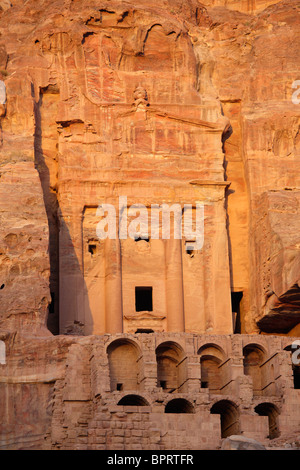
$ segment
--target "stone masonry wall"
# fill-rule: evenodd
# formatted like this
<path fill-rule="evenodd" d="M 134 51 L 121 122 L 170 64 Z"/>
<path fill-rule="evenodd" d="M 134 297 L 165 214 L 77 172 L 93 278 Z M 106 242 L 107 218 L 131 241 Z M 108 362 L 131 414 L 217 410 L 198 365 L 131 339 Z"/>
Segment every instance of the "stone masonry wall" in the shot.
<path fill-rule="evenodd" d="M 1 428 L 1 448 L 22 449 L 41 449 L 176 450 L 215 449 L 219 448 L 223 438 L 233 433 L 256 439 L 270 446 L 291 433 L 296 436 L 300 429 L 299 390 L 294 388 L 291 354 L 288 350 L 294 338 L 254 335 L 210 336 L 163 333 L 162 334 L 110 335 L 85 337 L 63 336 L 30 340 L 19 338 L 3 337 L 8 355 L 7 363 L 0 365 L 0 389 L 3 418 Z M 127 343 L 137 348 L 138 372 L 136 376 L 136 386 L 126 390 L 111 389 L 109 356 L 106 351 Z M 169 352 L 173 347 L 182 353 L 176 366 L 178 373 L 178 387 L 171 392 L 165 390 L 157 380 L 156 350 L 162 351 L 165 345 Z M 212 390 L 201 379 L 201 360 L 207 356 L 212 358 L 215 353 L 222 357 L 218 369 L 220 376 L 220 390 Z M 263 356 L 263 362 L 259 365 L 260 387 L 254 391 L 252 374 L 245 375 L 244 362 L 247 348 L 259 348 Z M 129 373 L 133 365 L 129 360 L 127 366 Z M 51 358 L 46 366 L 45 357 Z"/>

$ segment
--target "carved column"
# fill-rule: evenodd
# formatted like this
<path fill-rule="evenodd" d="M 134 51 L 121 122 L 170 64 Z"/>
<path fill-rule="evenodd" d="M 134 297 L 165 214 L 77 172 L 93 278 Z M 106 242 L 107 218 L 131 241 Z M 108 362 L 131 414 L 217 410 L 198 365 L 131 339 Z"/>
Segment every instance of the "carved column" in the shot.
<path fill-rule="evenodd" d="M 182 240 L 171 239 L 165 241 L 166 276 L 166 291 L 167 313 L 167 323 L 168 331 L 173 332 L 182 332 L 185 330 L 184 313 L 184 304 L 183 281 L 182 252 Z"/>
<path fill-rule="evenodd" d="M 83 306 L 84 304 L 84 281 L 82 259 L 82 215 L 68 207 L 61 207 L 58 209 L 59 225 L 59 300 L 60 324 L 60 334 L 76 334 L 80 329 L 82 334 L 85 322 Z"/>
<path fill-rule="evenodd" d="M 122 296 L 122 278 L 121 255 L 121 251 L 120 240 L 117 235 L 116 239 L 111 239 L 107 238 L 105 242 L 105 304 L 106 326 L 106 332 L 112 334 L 123 332 L 123 319 Z"/>

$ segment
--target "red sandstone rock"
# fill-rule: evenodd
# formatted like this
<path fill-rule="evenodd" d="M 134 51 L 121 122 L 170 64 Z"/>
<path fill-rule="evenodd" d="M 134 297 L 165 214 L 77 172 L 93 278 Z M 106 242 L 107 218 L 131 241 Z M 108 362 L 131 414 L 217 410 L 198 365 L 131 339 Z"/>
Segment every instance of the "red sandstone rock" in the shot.
<path fill-rule="evenodd" d="M 2 152 L 4 161 L 33 160 L 40 177 L 49 227 L 50 287 L 54 301 L 48 323 L 53 332 L 58 333 L 58 315 L 60 310 L 60 332 L 71 332 L 77 324 L 86 333 L 106 331 L 97 311 L 98 293 L 95 299 L 86 276 L 94 282 L 89 272 L 82 276 L 83 263 L 81 240 L 80 213 L 87 207 L 109 197 L 109 191 L 101 189 L 107 181 L 127 183 L 123 192 L 131 195 L 133 202 L 160 202 L 165 190 L 152 193 L 151 186 L 180 182 L 183 186 L 176 197 L 187 203 L 200 197 L 187 183 L 196 180 L 220 183 L 226 180 L 232 182 L 227 194 L 229 259 L 227 255 L 224 215 L 213 215 L 223 239 L 219 246 L 211 245 L 211 250 L 223 250 L 222 269 L 213 267 L 212 253 L 208 250 L 201 274 L 197 267 L 196 283 L 202 284 L 201 276 L 212 279 L 225 289 L 221 297 L 226 304 L 217 307 L 215 291 L 210 301 L 207 286 L 203 285 L 204 293 L 189 292 L 194 268 L 190 265 L 184 276 L 186 330 L 231 332 L 229 289 L 244 297 L 240 305 L 242 330 L 248 332 L 258 331 L 258 325 L 265 332 L 289 332 L 299 321 L 298 292 L 293 293 L 292 314 L 277 315 L 278 309 L 265 300 L 268 291 L 286 300 L 290 289 L 299 289 L 297 239 L 287 248 L 295 254 L 292 268 L 286 265 L 289 277 L 284 286 L 278 286 L 278 275 L 269 279 L 256 277 L 269 255 L 261 262 L 255 257 L 263 238 L 272 240 L 260 225 L 256 228 L 255 215 L 267 192 L 291 189 L 286 198 L 298 187 L 299 164 L 297 138 L 299 127 L 299 110 L 291 100 L 293 80 L 297 79 L 292 67 L 297 59 L 297 2 L 286 2 L 270 6 L 265 2 L 239 4 L 231 3 L 225 9 L 221 2 L 201 5 L 194 0 L 186 9 L 180 1 L 160 7 L 139 1 L 135 10 L 130 3 L 115 3 L 96 11 L 92 2 L 52 5 L 45 19 L 43 7 L 17 4 L 2 13 L 3 42 L 1 59 L 7 91 L 7 116 L 2 120 L 3 138 Z M 225 142 L 225 173 L 220 137 L 228 128 L 220 122 L 221 108 L 231 122 L 231 135 Z M 135 89 L 146 90 L 146 105 L 134 105 Z M 200 308 L 210 312 L 212 319 L 196 319 Z M 152 201 L 140 190 L 140 184 L 149 186 Z M 162 303 L 156 314 L 162 315 L 167 308 L 158 290 Z M 123 272 L 123 288 L 127 293 L 126 278 L 135 274 Z M 209 244 L 211 222 L 207 222 L 205 234 Z M 285 227 L 285 217 L 277 212 L 278 223 Z M 124 316 L 132 315 L 132 307 L 125 307 Z M 224 328 L 214 317 L 223 316 Z M 275 261 L 274 273 L 282 269 Z M 164 292 L 163 279 L 156 278 Z M 216 131 L 214 139 L 210 131 L 215 125 Z M 125 293 L 125 303 L 133 295 Z M 123 267 L 131 262 L 124 259 Z M 16 33 L 15 25 L 22 24 Z M 13 25 L 6 31 L 7 23 Z M 176 202 L 173 195 L 169 202 Z M 293 223 L 297 227 L 296 214 Z"/>
<path fill-rule="evenodd" d="M 79 448 L 116 449 L 153 448 L 157 449 L 218 448 L 222 431 L 218 414 L 228 412 L 239 419 L 229 424 L 249 437 L 267 442 L 268 432 L 287 434 L 299 430 L 299 393 L 294 389 L 289 347 L 299 332 L 300 311 L 299 296 L 300 266 L 299 243 L 300 106 L 292 102 L 293 83 L 300 78 L 298 69 L 300 44 L 298 0 L 274 1 L 170 0 L 158 3 L 144 0 L 101 2 L 86 0 L 45 2 L 0 1 L 0 73 L 6 87 L 7 102 L 1 105 L 0 190 L 0 338 L 6 346 L 6 364 L 0 361 L 0 401 L 4 406 L 0 448 Z M 205 239 L 203 249 L 191 255 L 185 251 L 185 241 L 98 241 L 96 234 L 98 203 L 117 203 L 119 195 L 128 197 L 128 204 L 141 203 L 145 205 L 202 202 L 205 207 Z M 121 396 L 128 403 L 113 357 L 125 352 L 124 371 L 133 356 L 139 368 L 129 394 L 143 395 L 132 417 L 125 405 L 116 406 Z M 153 308 L 136 312 L 135 287 L 152 287 Z M 193 409 L 179 420 L 164 412 L 172 387 L 184 410 Z M 112 345 L 113 355 L 106 348 L 112 338 L 103 334 L 123 332 L 133 335 Z M 180 379 L 171 387 L 168 363 L 180 365 Z M 230 336 L 234 333 L 275 333 L 288 336 Z M 217 369 L 222 371 L 221 381 L 210 382 Z M 134 336 L 140 330 L 153 330 L 155 335 Z M 259 362 L 259 376 L 250 368 Z M 213 358 L 203 365 L 204 352 Z M 72 336 L 51 336 L 50 331 Z M 268 429 L 267 416 L 274 426 Z"/>

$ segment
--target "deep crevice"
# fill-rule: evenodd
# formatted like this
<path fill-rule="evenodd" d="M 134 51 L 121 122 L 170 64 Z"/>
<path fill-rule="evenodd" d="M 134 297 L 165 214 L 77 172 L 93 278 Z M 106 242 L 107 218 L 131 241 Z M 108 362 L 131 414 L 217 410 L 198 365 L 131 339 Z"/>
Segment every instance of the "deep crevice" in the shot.
<path fill-rule="evenodd" d="M 59 224 L 57 212 L 59 206 L 56 192 L 51 188 L 50 179 L 50 173 L 43 154 L 42 141 L 43 136 L 42 123 L 42 114 L 41 110 L 43 105 L 43 95 L 48 94 L 59 94 L 59 89 L 54 85 L 50 85 L 40 89 L 39 101 L 34 103 L 35 130 L 34 137 L 34 145 L 35 167 L 38 172 L 40 178 L 43 195 L 44 203 L 48 221 L 49 233 L 49 249 L 50 271 L 50 290 L 52 294 L 52 301 L 49 307 L 49 313 L 47 327 L 54 334 L 59 334 L 59 271 L 58 267 L 59 263 L 58 255 L 59 251 Z M 32 94 L 34 97 L 34 90 L 32 85 Z"/>

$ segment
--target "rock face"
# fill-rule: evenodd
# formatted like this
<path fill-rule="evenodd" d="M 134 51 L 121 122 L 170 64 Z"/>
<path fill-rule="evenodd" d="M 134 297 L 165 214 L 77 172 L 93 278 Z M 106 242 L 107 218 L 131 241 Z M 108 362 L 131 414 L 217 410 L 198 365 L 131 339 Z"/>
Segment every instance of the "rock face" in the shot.
<path fill-rule="evenodd" d="M 47 251 L 48 245 L 48 229 L 39 178 L 33 164 L 29 162 L 5 163 L 1 168 L 0 202 L 1 224 L 0 230 L 1 236 L 1 292 L 0 329 L 17 330 L 21 329 L 28 333 L 50 334 L 46 327 L 49 299 L 49 259 Z"/>
<path fill-rule="evenodd" d="M 1 63 L 7 98 L 2 124 L 2 165 L 31 164 L 39 177 L 42 194 L 38 197 L 48 218 L 50 270 L 50 293 L 35 292 L 36 313 L 53 298 L 47 325 L 53 333 L 102 333 L 142 329 L 224 333 L 243 332 L 289 333 L 299 322 L 299 241 L 297 232 L 299 216 L 299 105 L 295 104 L 293 85 L 297 78 L 292 64 L 297 63 L 299 10 L 296 2 L 280 2 L 270 6 L 265 2 L 246 2 L 237 9 L 236 2 L 200 4 L 194 0 L 186 9 L 179 0 L 158 8 L 142 1 L 135 4 L 116 2 L 97 10 L 93 2 L 58 3 L 49 7 L 49 15 L 44 16 L 44 9 L 18 3 L 2 13 Z M 120 195 L 127 198 L 127 205 L 144 204 L 150 214 L 151 204 L 203 204 L 204 208 L 204 247 L 191 258 L 186 251 L 187 236 L 175 249 L 165 241 L 152 238 L 149 244 L 134 243 L 129 239 L 99 246 L 95 228 L 99 219 L 96 208 L 103 203 L 118 205 Z M 136 316 L 134 290 L 141 285 L 152 288 L 153 311 Z M 2 226 L 3 237 L 15 235 L 9 224 Z M 17 307 L 2 305 L 4 319 Z M 120 255 L 119 264 L 109 273 L 110 261 Z M 168 265 L 178 266 L 173 273 L 168 274 Z M 23 26 L 5 30 L 8 23 Z M 27 182 L 38 188 L 33 176 Z M 34 314 L 28 302 L 28 318 Z M 231 304 L 236 322 L 232 326 Z M 35 204 L 26 202 L 30 211 Z M 8 274 L 3 274 L 3 285 Z"/>
<path fill-rule="evenodd" d="M 1 448 L 70 448 L 74 447 L 131 448 L 141 435 L 108 433 L 98 434 L 112 417 L 118 421 L 119 405 L 128 419 L 126 406 L 143 406 L 152 433 L 143 435 L 145 447 L 170 448 L 176 419 L 162 416 L 158 430 L 151 421 L 168 407 L 168 393 L 175 391 L 179 401 L 170 408 L 187 414 L 184 429 L 176 429 L 176 447 L 187 446 L 180 431 L 201 427 L 200 419 L 209 419 L 212 440 L 191 440 L 194 448 L 215 448 L 227 433 L 215 415 L 235 415 L 232 429 L 263 440 L 299 428 L 299 369 L 291 363 L 292 342 L 299 336 L 300 312 L 300 177 L 300 112 L 299 93 L 300 7 L 298 1 L 168 0 L 159 3 L 147 0 L 97 2 L 93 0 L 21 1 L 0 1 L 0 133 L 0 338 L 7 357 L 0 359 L 0 402 L 5 404 L 5 418 L 1 436 Z M 112 357 L 138 362 L 138 387 L 134 381 L 123 394 L 123 380 L 111 366 Z M 178 217 L 194 219 L 193 229 L 178 236 L 164 237 L 163 208 L 172 208 L 170 219 L 171 235 Z M 116 214 L 115 236 L 102 240 L 98 233 L 109 210 Z M 109 335 L 122 335 L 118 348 L 109 349 Z M 180 370 L 180 380 L 171 379 L 175 362 Z M 143 221 L 157 220 L 157 233 Z M 211 378 L 221 369 L 222 385 Z M 256 334 L 271 335 L 263 345 Z"/>
<path fill-rule="evenodd" d="M 236 436 L 232 435 L 224 440 L 222 444 L 221 450 L 266 450 L 266 448 L 261 444 L 253 439 L 248 438 L 241 436 Z"/>

